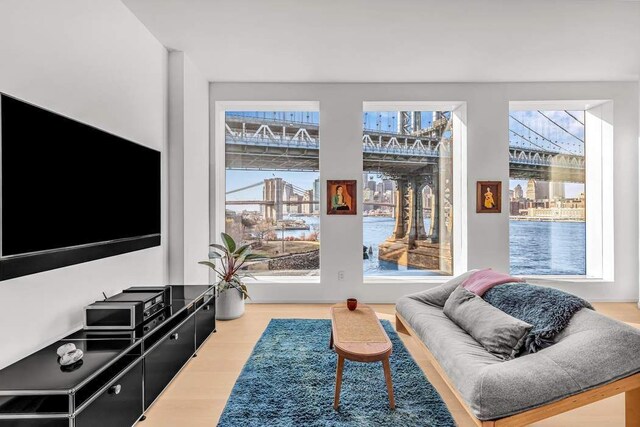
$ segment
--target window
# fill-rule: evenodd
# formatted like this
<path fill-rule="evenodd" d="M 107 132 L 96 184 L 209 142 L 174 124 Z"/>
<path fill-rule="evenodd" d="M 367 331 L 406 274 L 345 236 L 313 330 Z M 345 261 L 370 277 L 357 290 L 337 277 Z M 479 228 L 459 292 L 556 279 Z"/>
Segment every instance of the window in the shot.
<path fill-rule="evenodd" d="M 362 179 L 363 247 L 364 277 L 447 275 L 453 274 L 453 186 L 454 182 L 453 175 L 453 115 L 451 111 L 364 111 L 363 116 L 363 175 Z"/>
<path fill-rule="evenodd" d="M 319 113 L 312 111 L 225 111 L 225 231 L 237 240 L 253 246 L 257 252 L 267 255 L 268 260 L 250 265 L 249 269 L 256 276 L 319 276 L 320 209 L 319 156 Z"/>
<path fill-rule="evenodd" d="M 591 197 L 585 185 L 586 179 L 586 139 L 585 122 L 588 118 L 584 111 L 556 110 L 511 110 L 509 117 L 509 158 L 510 164 L 509 200 L 510 272 L 514 275 L 587 275 L 587 198 Z"/>

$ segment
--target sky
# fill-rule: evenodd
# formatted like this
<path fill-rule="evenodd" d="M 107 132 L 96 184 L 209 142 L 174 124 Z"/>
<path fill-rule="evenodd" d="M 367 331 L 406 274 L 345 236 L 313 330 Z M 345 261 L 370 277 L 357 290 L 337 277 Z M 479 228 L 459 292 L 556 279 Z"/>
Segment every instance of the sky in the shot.
<path fill-rule="evenodd" d="M 510 146 L 528 148 L 533 148 L 562 153 L 584 155 L 584 111 L 534 111 L 511 111 L 509 121 L 510 135 L 509 133 Z"/>
<path fill-rule="evenodd" d="M 584 111 L 542 111 L 511 111 L 509 121 L 510 130 L 509 136 L 510 146 L 584 155 Z M 275 176 L 283 178 L 284 180 L 304 189 L 312 189 L 314 180 L 320 177 L 318 172 L 298 172 L 226 170 L 226 183 L 227 191 L 253 184 Z M 294 122 L 319 124 L 319 112 L 228 112 L 231 114 L 270 119 L 286 120 Z M 398 112 L 365 112 L 363 116 L 363 127 L 370 130 L 393 131 L 397 129 Z M 247 200 L 262 199 L 263 186 L 258 186 L 244 191 L 228 195 L 227 200 Z M 578 197 L 584 190 L 584 184 L 566 183 L 565 188 L 565 197 Z M 433 112 L 421 112 L 423 129 L 431 125 Z M 236 211 L 249 210 L 259 210 L 259 205 L 228 206 L 228 208 Z M 526 190 L 527 180 L 510 180 L 508 188 L 512 189 L 519 184 Z"/>

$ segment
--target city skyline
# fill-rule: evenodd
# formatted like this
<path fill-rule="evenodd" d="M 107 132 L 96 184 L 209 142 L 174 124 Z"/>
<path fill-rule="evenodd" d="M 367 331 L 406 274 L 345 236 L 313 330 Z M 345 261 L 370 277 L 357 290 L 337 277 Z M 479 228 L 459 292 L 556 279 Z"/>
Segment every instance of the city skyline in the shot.
<path fill-rule="evenodd" d="M 582 183 L 562 183 L 564 187 L 565 198 L 578 198 L 585 190 L 585 185 Z M 520 185 L 526 191 L 527 184 L 529 180 L 527 179 L 509 179 L 509 190 L 515 190 L 516 185 Z"/>

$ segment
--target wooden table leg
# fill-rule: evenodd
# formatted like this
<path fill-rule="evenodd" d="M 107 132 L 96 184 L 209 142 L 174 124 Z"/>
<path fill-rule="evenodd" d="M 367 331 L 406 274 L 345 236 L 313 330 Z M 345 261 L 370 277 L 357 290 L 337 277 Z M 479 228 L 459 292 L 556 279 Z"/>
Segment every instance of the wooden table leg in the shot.
<path fill-rule="evenodd" d="M 334 400 L 334 409 L 337 410 L 339 406 L 340 396 L 342 377 L 344 362 L 344 358 L 342 355 L 338 355 L 338 359 L 336 377 L 335 393 Z"/>
<path fill-rule="evenodd" d="M 389 362 L 389 358 L 388 357 L 382 360 L 388 394 L 389 400 L 389 404 L 391 409 L 395 409 L 395 402 L 393 388 L 392 380 Z"/>
<path fill-rule="evenodd" d="M 640 427 L 640 388 L 632 390 L 626 391 L 625 396 L 625 427 Z"/>

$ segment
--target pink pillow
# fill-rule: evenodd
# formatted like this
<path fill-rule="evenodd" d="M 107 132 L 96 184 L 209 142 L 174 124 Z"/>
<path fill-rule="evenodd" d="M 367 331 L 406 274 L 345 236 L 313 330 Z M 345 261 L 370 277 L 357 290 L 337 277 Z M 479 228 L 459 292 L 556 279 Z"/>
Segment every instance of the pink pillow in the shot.
<path fill-rule="evenodd" d="M 480 270 L 470 275 L 467 279 L 462 282 L 461 286 L 467 290 L 481 297 L 486 292 L 495 286 L 502 284 L 516 282 L 523 282 L 523 279 L 513 277 L 506 274 L 494 271 L 490 269 L 486 269 Z"/>

